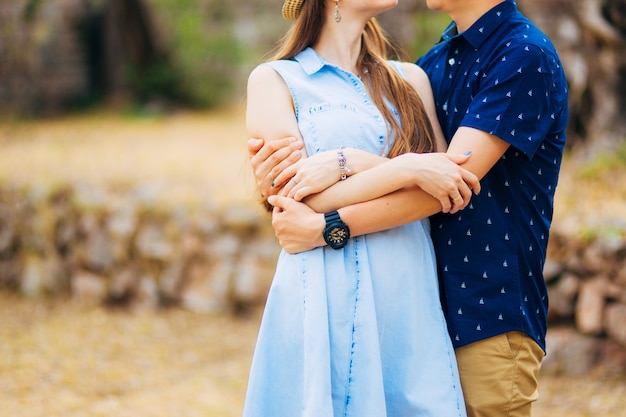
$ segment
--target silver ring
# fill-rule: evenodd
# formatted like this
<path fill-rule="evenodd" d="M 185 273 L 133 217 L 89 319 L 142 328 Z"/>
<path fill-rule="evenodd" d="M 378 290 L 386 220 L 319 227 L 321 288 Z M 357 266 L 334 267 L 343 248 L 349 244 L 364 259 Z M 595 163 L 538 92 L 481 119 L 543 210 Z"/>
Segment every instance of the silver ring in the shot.
<path fill-rule="evenodd" d="M 297 181 L 293 178 L 292 177 L 291 182 L 293 182 L 294 185 L 297 185 Z"/>
<path fill-rule="evenodd" d="M 459 195 L 452 200 L 455 201 L 460 198 L 463 198 L 461 197 L 463 196 Z"/>

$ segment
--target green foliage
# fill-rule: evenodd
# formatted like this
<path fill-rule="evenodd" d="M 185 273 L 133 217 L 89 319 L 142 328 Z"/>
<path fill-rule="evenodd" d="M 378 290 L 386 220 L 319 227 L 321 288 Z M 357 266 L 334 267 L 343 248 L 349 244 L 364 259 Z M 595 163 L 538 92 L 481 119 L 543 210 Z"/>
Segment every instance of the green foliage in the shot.
<path fill-rule="evenodd" d="M 626 140 L 616 149 L 609 153 L 600 153 L 591 161 L 581 167 L 578 172 L 578 176 L 582 179 L 587 180 L 592 180 L 609 176 L 616 177 L 622 177 L 626 172 Z M 617 173 L 622 175 L 613 175 Z"/>
<path fill-rule="evenodd" d="M 415 12 L 414 21 L 416 34 L 411 42 L 407 43 L 405 47 L 413 59 L 420 57 L 430 49 L 434 45 L 438 42 L 443 31 L 451 21 L 447 14 L 429 11 Z"/>
<path fill-rule="evenodd" d="M 23 9 L 22 15 L 24 20 L 27 21 L 32 21 L 35 17 L 42 3 L 42 0 L 29 0 L 25 5 Z"/>
<path fill-rule="evenodd" d="M 159 96 L 177 99 L 181 99 L 182 97 L 178 87 L 179 75 L 171 66 L 164 63 L 156 63 L 140 72 L 136 68 L 128 66 L 125 71 L 125 76 L 127 80 L 132 87 L 137 98 L 140 102 L 144 102 Z"/>
<path fill-rule="evenodd" d="M 242 49 L 233 29 L 235 20 L 233 8 L 235 4 L 220 0 L 207 1 L 195 0 L 157 0 L 153 3 L 167 43 L 171 68 L 169 72 L 164 68 L 155 68 L 153 76 L 150 80 L 146 80 L 147 88 L 165 87 L 189 104 L 199 107 L 214 107 L 224 103 L 233 93 L 237 79 L 238 67 L 242 60 Z"/>

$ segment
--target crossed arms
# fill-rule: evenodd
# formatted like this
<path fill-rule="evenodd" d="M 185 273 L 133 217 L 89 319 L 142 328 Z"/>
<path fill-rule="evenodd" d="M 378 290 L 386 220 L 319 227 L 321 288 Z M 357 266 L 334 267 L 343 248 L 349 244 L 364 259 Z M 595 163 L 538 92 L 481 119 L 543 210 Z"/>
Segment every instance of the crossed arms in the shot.
<path fill-rule="evenodd" d="M 248 146 L 251 163 L 258 187 L 273 206 L 272 223 L 281 246 L 289 253 L 295 253 L 326 245 L 321 235 L 325 223 L 322 213 L 336 209 L 350 228 L 353 236 L 384 230 L 426 217 L 441 211 L 454 213 L 466 207 L 473 192 L 478 193 L 480 189 L 479 181 L 504 153 L 509 145 L 496 137 L 475 129 L 462 127 L 457 131 L 446 152 L 423 154 L 409 153 L 390 159 L 353 149 L 344 150 L 351 176 L 345 181 L 340 181 L 336 150 L 306 157 L 297 125 L 291 96 L 281 77 L 268 67 L 259 67 L 250 76 L 248 87 L 247 129 L 249 137 L 262 139 L 250 139 Z M 409 80 L 421 96 L 437 133 L 440 152 L 444 150 L 445 143 L 435 116 L 434 103 L 428 80 L 423 72 L 412 64 L 407 64 Z"/>

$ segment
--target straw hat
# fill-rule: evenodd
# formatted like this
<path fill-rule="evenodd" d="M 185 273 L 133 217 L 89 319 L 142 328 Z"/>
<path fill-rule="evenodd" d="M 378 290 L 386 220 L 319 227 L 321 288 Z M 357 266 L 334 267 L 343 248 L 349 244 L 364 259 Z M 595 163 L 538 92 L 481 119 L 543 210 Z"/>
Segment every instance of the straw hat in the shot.
<path fill-rule="evenodd" d="M 288 20 L 295 20 L 300 12 L 304 0 L 285 0 L 282 9 L 282 13 L 284 18 Z"/>

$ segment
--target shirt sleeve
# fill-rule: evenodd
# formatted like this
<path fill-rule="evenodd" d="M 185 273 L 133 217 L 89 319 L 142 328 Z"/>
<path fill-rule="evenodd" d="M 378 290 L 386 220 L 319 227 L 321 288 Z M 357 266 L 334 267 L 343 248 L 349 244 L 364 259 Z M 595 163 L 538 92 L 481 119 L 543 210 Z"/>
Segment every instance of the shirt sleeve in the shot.
<path fill-rule="evenodd" d="M 494 59 L 495 64 L 487 68 L 478 78 L 479 86 L 460 125 L 475 128 L 492 134 L 507 142 L 531 158 L 549 132 L 555 120 L 555 105 L 554 90 L 556 86 L 554 62 L 547 57 L 543 50 L 535 45 L 522 45 L 515 47 L 511 44 L 504 53 Z"/>

